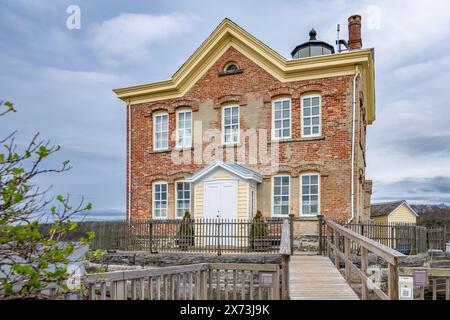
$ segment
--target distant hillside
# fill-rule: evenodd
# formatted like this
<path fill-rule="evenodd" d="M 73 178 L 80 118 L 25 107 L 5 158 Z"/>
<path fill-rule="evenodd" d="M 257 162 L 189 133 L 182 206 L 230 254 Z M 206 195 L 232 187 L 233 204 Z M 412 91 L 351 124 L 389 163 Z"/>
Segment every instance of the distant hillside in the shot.
<path fill-rule="evenodd" d="M 450 205 L 444 204 L 435 204 L 431 205 L 427 204 L 422 204 L 416 205 L 414 204 L 410 206 L 419 214 L 419 215 L 439 213 L 448 214 L 450 214 Z"/>
<path fill-rule="evenodd" d="M 450 230 L 450 206 L 445 204 L 431 205 L 421 204 L 423 205 L 410 205 L 416 211 L 419 216 L 418 223 L 422 225 L 430 226 L 434 226 L 438 225 L 439 226 L 446 225 L 448 230 Z"/>

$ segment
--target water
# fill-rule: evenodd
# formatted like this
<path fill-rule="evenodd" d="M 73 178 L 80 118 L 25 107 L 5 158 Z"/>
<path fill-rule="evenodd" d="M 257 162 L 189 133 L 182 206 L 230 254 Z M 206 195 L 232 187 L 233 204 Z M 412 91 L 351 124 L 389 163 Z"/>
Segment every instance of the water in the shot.
<path fill-rule="evenodd" d="M 126 216 L 124 212 L 113 211 L 107 212 L 95 212 L 91 211 L 86 213 L 86 212 L 71 216 L 71 220 L 76 222 L 87 221 L 120 221 L 125 220 Z M 53 219 L 52 218 L 51 214 L 46 214 L 39 220 L 43 223 L 51 223 Z"/>

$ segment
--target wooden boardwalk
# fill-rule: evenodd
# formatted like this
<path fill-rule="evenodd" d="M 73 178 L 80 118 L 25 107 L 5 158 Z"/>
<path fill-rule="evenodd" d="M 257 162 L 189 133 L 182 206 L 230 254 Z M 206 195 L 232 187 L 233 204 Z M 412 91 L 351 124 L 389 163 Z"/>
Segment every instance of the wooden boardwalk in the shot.
<path fill-rule="evenodd" d="M 291 300 L 359 300 L 358 296 L 350 286 L 328 257 L 315 255 L 293 255 L 290 257 L 289 270 L 289 287 Z"/>

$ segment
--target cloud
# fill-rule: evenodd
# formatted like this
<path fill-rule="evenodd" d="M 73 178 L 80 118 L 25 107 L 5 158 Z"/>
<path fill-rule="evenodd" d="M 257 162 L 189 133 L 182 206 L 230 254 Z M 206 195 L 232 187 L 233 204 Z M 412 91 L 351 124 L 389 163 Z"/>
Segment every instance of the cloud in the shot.
<path fill-rule="evenodd" d="M 408 156 L 427 157 L 437 157 L 441 156 L 446 157 L 450 157 L 450 134 L 442 134 L 438 135 L 406 136 L 405 137 L 392 140 L 390 144 L 386 147 L 393 152 L 397 152 L 404 155 Z"/>
<path fill-rule="evenodd" d="M 380 8 L 380 29 L 370 29 L 367 24 L 368 20 L 368 14 L 363 16 L 363 45 L 376 47 L 377 63 L 378 67 L 387 69 L 399 64 L 407 64 L 411 60 L 415 61 L 423 59 L 430 55 L 441 56 L 444 51 L 441 50 L 450 35 L 450 30 L 447 26 L 448 22 L 448 13 L 450 10 L 450 2 L 445 0 L 427 1 L 418 0 L 406 1 L 379 1 L 375 3 L 369 0 L 365 2 L 366 6 L 372 4 Z M 431 46 L 438 50 L 429 51 Z M 366 14 L 365 9 L 359 12 Z"/>
<path fill-rule="evenodd" d="M 120 77 L 112 74 L 90 71 L 75 71 L 51 67 L 38 67 L 25 61 L 0 54 L 0 60 L 4 62 L 0 66 L 0 86 L 2 90 L 0 99 L 6 99 L 15 103 L 18 113 L 9 114 L 0 120 L 0 138 L 12 131 L 18 129 L 17 142 L 20 146 L 28 142 L 35 132 L 40 132 L 43 140 L 50 139 L 52 144 L 62 145 L 62 150 L 46 161 L 46 166 L 54 168 L 59 166 L 61 162 L 67 159 L 71 161 L 73 169 L 68 172 L 55 175 L 41 176 L 36 182 L 44 188 L 52 185 L 51 194 L 71 194 L 75 203 L 83 195 L 87 201 L 92 201 L 97 210 L 124 210 L 125 198 L 125 107 L 114 95 L 111 89 L 117 86 Z"/>
<path fill-rule="evenodd" d="M 421 203 L 425 204 L 438 203 L 450 203 L 450 176 L 433 176 L 435 177 L 423 178 L 407 178 L 396 181 L 390 183 L 380 182 L 374 186 L 373 198 L 373 202 L 397 200 L 403 199 L 413 203 Z"/>
<path fill-rule="evenodd" d="M 361 1 L 310 1 L 286 0 L 281 3 L 271 2 L 233 0 L 222 2 L 193 0 L 176 2 L 138 1 L 132 5 L 122 2 L 112 5 L 106 0 L 93 1 L 81 0 L 77 2 L 82 10 L 82 30 L 72 31 L 65 29 L 66 7 L 74 2 L 67 0 L 28 0 L 6 1 L 0 0 L 2 8 L 0 12 L 0 62 L 0 85 L 2 97 L 16 101 L 19 112 L 0 124 L 1 135 L 18 127 L 24 140 L 37 130 L 63 147 L 55 162 L 70 158 L 74 166 L 73 171 L 49 178 L 42 183 L 55 185 L 55 191 L 87 196 L 97 210 L 125 210 L 125 107 L 110 90 L 114 88 L 169 78 L 224 18 L 228 17 L 286 57 L 296 45 L 308 40 L 308 31 L 313 27 L 317 30 L 319 39 L 333 44 L 336 37 L 336 24 L 341 23 L 341 38 L 347 39 L 347 18 L 352 14 L 363 14 L 363 47 L 375 47 L 376 57 L 377 120 L 368 128 L 367 161 L 367 178 L 374 180 L 374 201 L 406 199 L 417 202 L 450 202 L 445 192 L 450 174 L 450 92 L 447 87 L 450 82 L 450 31 L 448 27 L 449 1 Z M 369 29 L 369 4 L 381 8 L 380 29 Z M 128 13 L 131 7 L 137 13 Z"/>
<path fill-rule="evenodd" d="M 184 14 L 176 13 L 161 15 L 139 14 L 125 13 L 105 21 L 95 27 L 92 32 L 90 42 L 95 53 L 102 59 L 104 63 L 115 65 L 130 61 L 134 62 L 137 60 L 150 57 L 152 46 L 159 42 L 166 40 L 175 41 L 176 37 L 184 33 L 190 27 L 192 16 Z"/>

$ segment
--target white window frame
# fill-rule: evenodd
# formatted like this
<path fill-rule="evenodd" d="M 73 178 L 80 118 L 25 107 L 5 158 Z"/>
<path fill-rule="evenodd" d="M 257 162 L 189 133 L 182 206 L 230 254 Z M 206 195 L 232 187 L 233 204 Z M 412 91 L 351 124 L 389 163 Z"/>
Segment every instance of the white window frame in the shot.
<path fill-rule="evenodd" d="M 274 99 L 272 102 L 272 140 L 279 140 L 290 139 L 292 136 L 292 102 L 290 97 L 284 97 L 282 98 Z M 275 127 L 275 103 L 277 102 L 281 102 L 281 106 L 283 107 L 283 102 L 285 101 L 289 101 L 289 107 L 290 112 L 289 123 L 289 136 L 284 137 L 276 137 L 275 132 L 276 128 Z M 282 116 L 281 121 L 283 125 L 283 120 L 288 120 Z M 282 133 L 284 129 L 285 129 L 282 124 Z M 283 109 L 282 107 L 281 111 L 282 113 Z"/>
<path fill-rule="evenodd" d="M 223 107 L 222 110 L 222 144 L 225 145 L 231 145 L 238 144 L 240 141 L 240 106 L 238 105 L 233 105 L 228 105 Z M 227 109 L 231 109 L 233 108 L 237 108 L 238 112 L 238 117 L 237 124 L 238 126 L 237 141 L 233 141 L 225 142 L 225 110 Z M 233 126 L 233 123 L 232 123 L 228 126 Z"/>
<path fill-rule="evenodd" d="M 312 94 L 310 95 L 306 95 L 301 97 L 301 137 L 307 138 L 312 137 L 320 137 L 322 133 L 322 104 L 321 95 L 317 94 Z M 311 99 L 316 97 L 320 98 L 319 99 L 319 132 L 317 133 L 313 133 L 312 126 L 313 128 L 312 122 L 312 118 L 311 114 L 307 117 L 311 119 L 311 123 L 308 127 L 312 128 L 311 129 L 311 133 L 309 135 L 305 135 L 304 132 L 305 125 L 304 124 L 304 99 L 308 98 Z M 311 107 L 311 111 L 312 113 L 312 109 Z"/>
<path fill-rule="evenodd" d="M 275 175 L 277 176 L 272 176 L 271 181 L 271 213 L 273 217 L 288 217 L 290 212 L 291 204 L 291 193 L 290 195 L 291 189 L 291 177 L 288 175 Z M 274 199 L 275 193 L 274 195 L 275 183 L 274 185 L 275 178 L 282 178 L 286 176 L 289 180 L 288 189 L 288 199 L 289 197 L 288 204 L 288 213 L 287 215 L 283 214 L 275 214 L 274 211 L 275 203 Z"/>
<path fill-rule="evenodd" d="M 178 194 L 178 188 L 177 190 L 178 183 L 187 183 L 189 186 L 189 206 L 187 210 L 188 211 L 191 213 L 191 217 L 192 217 L 191 206 L 192 187 L 191 183 L 188 183 L 183 180 L 178 180 L 180 181 L 175 181 L 175 187 L 174 185 L 175 191 L 175 218 L 178 219 L 182 219 L 184 216 L 185 212 L 184 211 L 182 216 L 178 216 L 178 208 L 179 210 L 178 203 L 178 199 L 179 201 Z M 183 200 L 187 200 L 185 199 L 184 198 L 184 194 L 183 196 Z"/>
<path fill-rule="evenodd" d="M 300 199 L 299 203 L 300 203 L 299 209 L 301 217 L 302 216 L 313 217 L 319 215 L 320 215 L 321 209 L 320 203 L 321 199 L 321 177 L 320 173 L 314 172 L 308 172 L 300 175 Z M 317 196 L 317 213 L 303 213 L 303 177 L 305 176 L 316 176 L 318 177 L 318 181 L 317 185 L 318 189 Z M 310 193 L 309 193 L 308 196 L 315 195 Z"/>
<path fill-rule="evenodd" d="M 155 151 L 159 151 L 168 150 L 169 148 L 169 114 L 166 112 L 162 113 L 157 113 L 153 115 L 153 150 Z M 166 146 L 164 147 L 157 148 L 157 144 L 156 135 L 157 135 L 156 128 L 156 122 L 158 117 L 165 117 L 163 116 L 167 117 L 167 137 Z M 161 133 L 164 133 L 164 130 L 162 130 Z"/>
<path fill-rule="evenodd" d="M 181 109 L 183 110 L 178 110 L 176 113 L 176 148 L 182 149 L 191 148 L 192 146 L 193 128 L 192 130 L 193 124 L 193 118 L 192 110 L 188 109 Z M 179 128 L 179 115 L 183 113 L 185 115 L 189 113 L 191 116 L 190 127 L 191 133 L 190 138 L 187 144 L 186 145 L 186 140 L 184 139 L 185 144 L 180 146 L 179 142 L 180 134 L 180 130 L 183 130 L 183 134 L 184 134 L 186 138 L 186 127 L 182 129 Z M 185 123 L 186 125 L 186 120 Z"/>
<path fill-rule="evenodd" d="M 168 217 L 168 212 L 169 194 L 168 183 L 165 181 L 159 181 L 154 183 L 153 182 L 152 195 L 152 218 L 155 219 L 167 219 Z M 155 212 L 156 206 L 156 186 L 158 185 L 165 185 L 166 187 L 166 198 L 165 215 L 156 216 L 156 210 Z M 161 199 L 157 201 L 162 201 Z"/>

